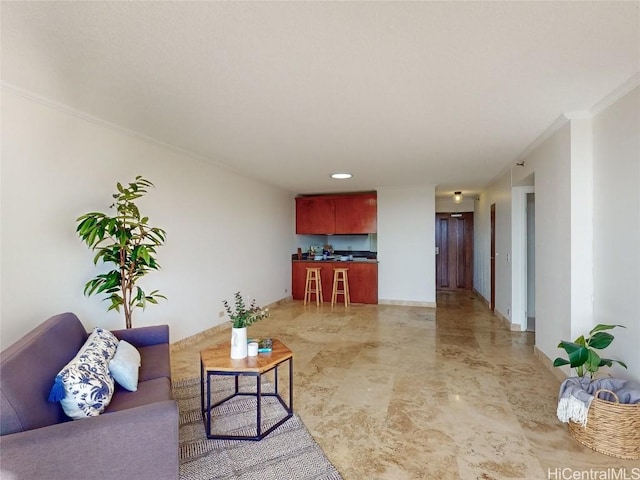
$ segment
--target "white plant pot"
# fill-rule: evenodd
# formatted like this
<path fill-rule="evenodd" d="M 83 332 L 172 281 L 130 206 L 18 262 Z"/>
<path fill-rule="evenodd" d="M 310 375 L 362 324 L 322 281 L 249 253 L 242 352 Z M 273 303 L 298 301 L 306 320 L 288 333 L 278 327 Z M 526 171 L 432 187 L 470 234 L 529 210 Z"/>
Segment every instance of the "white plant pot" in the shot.
<path fill-rule="evenodd" d="M 248 354 L 247 335 L 247 327 L 243 328 L 232 328 L 231 345 L 231 359 L 241 359 L 246 358 Z"/>

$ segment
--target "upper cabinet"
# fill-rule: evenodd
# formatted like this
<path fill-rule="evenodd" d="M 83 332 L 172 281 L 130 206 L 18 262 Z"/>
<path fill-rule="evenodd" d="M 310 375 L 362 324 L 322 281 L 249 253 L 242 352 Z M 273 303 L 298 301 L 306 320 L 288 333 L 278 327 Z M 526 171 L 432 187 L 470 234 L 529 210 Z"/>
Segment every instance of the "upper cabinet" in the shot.
<path fill-rule="evenodd" d="M 334 233 L 335 227 L 335 219 L 334 206 L 332 202 L 323 197 L 302 197 L 296 199 L 296 234 L 327 234 Z"/>
<path fill-rule="evenodd" d="M 304 197 L 296 198 L 296 234 L 360 234 L 377 233 L 377 197 L 375 193 L 366 194 L 339 195 Z"/>

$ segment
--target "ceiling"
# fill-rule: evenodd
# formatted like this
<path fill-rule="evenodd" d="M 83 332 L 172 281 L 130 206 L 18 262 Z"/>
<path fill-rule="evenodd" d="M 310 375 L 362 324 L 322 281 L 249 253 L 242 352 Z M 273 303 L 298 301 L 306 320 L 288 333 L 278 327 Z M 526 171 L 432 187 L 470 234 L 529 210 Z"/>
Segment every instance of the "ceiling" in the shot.
<path fill-rule="evenodd" d="M 43 98 L 186 151 L 199 158 L 296 193 L 372 190 L 380 186 L 436 185 L 441 196 L 460 189 L 466 194 L 476 194 L 509 165 L 564 112 L 587 111 L 640 70 L 639 2 L 254 2 L 1 2 L 2 84 Z M 330 180 L 329 173 L 346 170 L 354 175 L 351 180 Z"/>

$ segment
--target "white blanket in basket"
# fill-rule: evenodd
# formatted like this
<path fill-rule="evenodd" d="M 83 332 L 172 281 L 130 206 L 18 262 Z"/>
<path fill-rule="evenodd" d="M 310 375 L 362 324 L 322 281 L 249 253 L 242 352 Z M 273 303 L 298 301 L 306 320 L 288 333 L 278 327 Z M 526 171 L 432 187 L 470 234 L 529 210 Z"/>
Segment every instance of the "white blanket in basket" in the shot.
<path fill-rule="evenodd" d="M 576 422 L 584 427 L 587 423 L 587 414 L 595 393 L 601 389 L 613 391 L 617 396 L 620 404 L 640 404 L 640 384 L 631 380 L 627 380 L 611 378 L 603 378 L 591 380 L 587 377 L 570 377 L 563 381 L 560 388 L 557 412 L 557 416 L 560 421 L 566 423 L 570 421 Z M 603 400 L 615 402 L 615 397 L 607 392 L 601 392 L 597 397 Z"/>

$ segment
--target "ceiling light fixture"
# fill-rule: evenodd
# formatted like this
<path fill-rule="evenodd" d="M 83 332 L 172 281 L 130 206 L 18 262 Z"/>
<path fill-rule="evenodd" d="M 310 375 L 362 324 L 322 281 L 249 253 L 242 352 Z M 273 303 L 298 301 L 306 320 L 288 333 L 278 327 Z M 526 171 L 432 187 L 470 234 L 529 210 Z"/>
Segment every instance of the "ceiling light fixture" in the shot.
<path fill-rule="evenodd" d="M 462 192 L 460 191 L 456 191 L 453 196 L 453 202 L 457 204 L 459 204 L 462 202 L 463 198 Z"/>
<path fill-rule="evenodd" d="M 347 179 L 352 177 L 352 174 L 348 173 L 333 173 L 332 175 L 331 173 L 331 178 L 336 179 Z"/>

